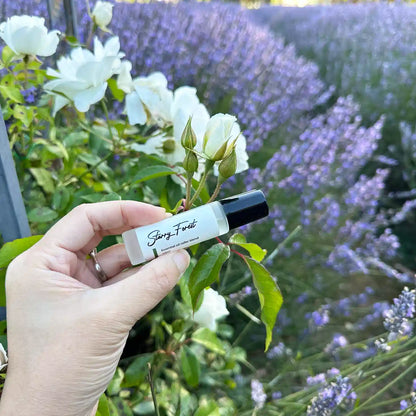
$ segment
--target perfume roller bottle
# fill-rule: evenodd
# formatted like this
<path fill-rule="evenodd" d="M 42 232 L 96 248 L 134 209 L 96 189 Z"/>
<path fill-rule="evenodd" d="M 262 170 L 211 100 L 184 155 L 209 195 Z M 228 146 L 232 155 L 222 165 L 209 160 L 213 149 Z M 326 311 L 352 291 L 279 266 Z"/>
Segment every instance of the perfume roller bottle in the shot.
<path fill-rule="evenodd" d="M 128 255 L 132 265 L 140 264 L 167 252 L 191 246 L 227 233 L 231 229 L 236 228 L 267 216 L 269 212 L 268 206 L 263 192 L 259 190 L 254 190 L 207 204 L 181 213 L 156 223 L 126 231 L 122 235 Z"/>

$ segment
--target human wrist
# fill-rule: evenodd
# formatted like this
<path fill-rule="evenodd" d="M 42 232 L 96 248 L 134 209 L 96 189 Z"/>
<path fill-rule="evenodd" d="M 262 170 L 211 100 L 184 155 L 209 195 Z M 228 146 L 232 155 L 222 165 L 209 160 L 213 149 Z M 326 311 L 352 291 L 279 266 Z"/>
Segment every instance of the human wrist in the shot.
<path fill-rule="evenodd" d="M 98 402 L 92 407 L 86 411 L 81 413 L 77 412 L 71 412 L 64 402 L 57 400 L 49 394 L 38 389 L 34 389 L 30 387 L 30 383 L 24 380 L 11 375 L 7 375 L 0 401 L 0 416 L 36 416 L 40 415 L 45 416 L 56 416 L 58 413 L 62 416 L 95 416 L 97 411 Z"/>

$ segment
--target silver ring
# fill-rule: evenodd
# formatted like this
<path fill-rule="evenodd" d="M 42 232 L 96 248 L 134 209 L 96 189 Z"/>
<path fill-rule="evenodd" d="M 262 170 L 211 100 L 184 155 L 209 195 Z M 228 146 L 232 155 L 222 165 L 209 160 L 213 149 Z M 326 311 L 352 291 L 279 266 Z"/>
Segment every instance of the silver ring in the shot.
<path fill-rule="evenodd" d="M 97 250 L 95 247 L 89 254 L 92 259 L 95 271 L 96 271 L 96 275 L 98 279 L 101 283 L 104 283 L 108 278 L 106 274 L 103 269 L 99 263 L 97 259 Z"/>

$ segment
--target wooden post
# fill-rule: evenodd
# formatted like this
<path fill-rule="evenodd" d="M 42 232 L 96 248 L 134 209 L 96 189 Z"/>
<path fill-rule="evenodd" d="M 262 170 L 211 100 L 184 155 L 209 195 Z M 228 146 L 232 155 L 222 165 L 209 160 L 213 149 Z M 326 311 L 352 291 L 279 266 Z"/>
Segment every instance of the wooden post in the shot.
<path fill-rule="evenodd" d="M 6 242 L 19 238 L 27 237 L 31 235 L 29 226 L 23 201 L 13 159 L 11 152 L 5 124 L 0 110 L 0 231 L 3 241 Z"/>
<path fill-rule="evenodd" d="M 78 32 L 77 29 L 77 22 L 75 10 L 73 0 L 47 0 L 48 7 L 49 19 L 50 28 L 55 28 L 61 15 L 64 15 L 65 19 L 66 27 L 66 35 L 71 36 L 77 37 Z"/>

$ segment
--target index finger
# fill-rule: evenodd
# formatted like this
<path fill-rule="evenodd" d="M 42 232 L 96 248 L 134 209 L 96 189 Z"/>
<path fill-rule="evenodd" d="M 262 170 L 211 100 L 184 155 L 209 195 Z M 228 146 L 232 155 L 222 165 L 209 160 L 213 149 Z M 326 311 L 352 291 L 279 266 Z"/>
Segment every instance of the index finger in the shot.
<path fill-rule="evenodd" d="M 79 205 L 71 211 L 54 225 L 50 229 L 42 239 L 44 243 L 55 244 L 70 251 L 74 251 L 83 250 L 87 252 L 91 251 L 101 240 L 104 235 L 116 235 L 132 228 L 153 223 L 161 220 L 165 218 L 166 212 L 164 208 L 158 207 L 148 204 L 135 201 L 108 201 L 103 202 Z"/>

